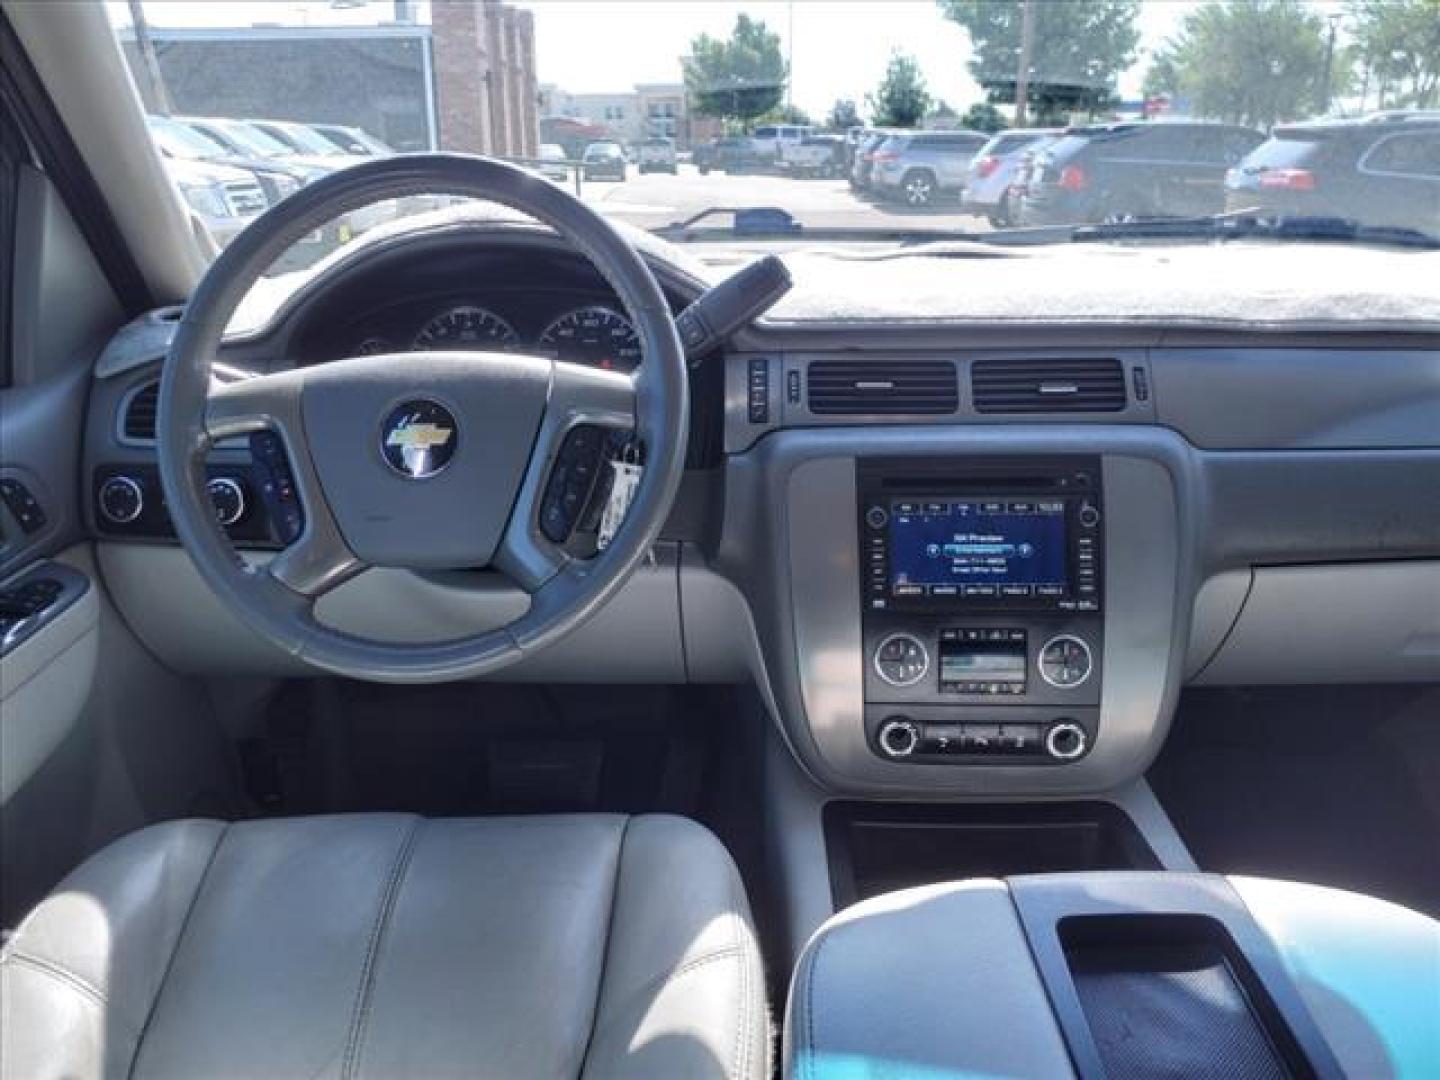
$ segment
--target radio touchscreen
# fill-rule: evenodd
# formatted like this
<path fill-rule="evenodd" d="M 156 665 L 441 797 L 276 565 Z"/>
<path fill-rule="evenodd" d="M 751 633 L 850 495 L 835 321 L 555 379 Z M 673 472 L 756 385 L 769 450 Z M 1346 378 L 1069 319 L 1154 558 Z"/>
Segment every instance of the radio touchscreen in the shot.
<path fill-rule="evenodd" d="M 892 597 L 947 596 L 997 597 L 1063 597 L 1070 592 L 1064 500 L 892 500 L 889 513 L 888 591 Z"/>
<path fill-rule="evenodd" d="M 864 463 L 859 471 L 860 519 L 865 600 L 868 609 L 942 613 L 976 610 L 1015 610 L 1100 611 L 1102 592 L 1102 506 L 1098 462 L 1079 458 L 1038 462 L 937 462 L 909 473 L 894 472 L 882 461 Z"/>

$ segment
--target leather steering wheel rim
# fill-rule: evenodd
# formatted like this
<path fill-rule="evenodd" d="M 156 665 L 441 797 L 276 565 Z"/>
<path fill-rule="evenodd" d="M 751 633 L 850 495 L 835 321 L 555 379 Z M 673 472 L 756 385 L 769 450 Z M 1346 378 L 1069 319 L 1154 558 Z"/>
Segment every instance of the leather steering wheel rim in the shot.
<path fill-rule="evenodd" d="M 389 682 L 435 682 L 477 676 L 509 666 L 562 637 L 603 606 L 647 555 L 668 515 L 684 470 L 689 414 L 687 366 L 670 309 L 648 266 L 621 234 L 594 211 L 553 184 L 502 162 L 460 154 L 402 155 L 361 164 L 320 179 L 266 212 L 221 252 L 190 299 L 165 362 L 159 391 L 156 451 L 163 488 L 176 533 L 200 575 L 228 609 L 267 641 L 318 668 L 344 677 Z M 540 428 L 493 564 L 518 579 L 532 599 L 528 612 L 506 626 L 445 642 L 402 644 L 364 638 L 316 621 L 313 605 L 319 596 L 366 566 L 350 555 L 312 464 L 304 411 L 305 373 L 350 364 L 363 376 L 378 369 L 359 360 L 344 360 L 219 387 L 212 384 L 212 365 L 233 312 L 253 283 L 291 244 L 335 218 L 373 203 L 422 195 L 470 197 L 511 207 L 551 228 L 592 263 L 618 296 L 640 338 L 643 362 L 623 387 L 612 373 L 589 372 L 557 361 L 524 360 L 528 365 L 548 364 L 552 373 Z M 621 427 L 628 407 L 635 434 L 645 448 L 645 470 L 623 524 L 608 546 L 590 559 L 571 559 L 539 541 L 533 519 L 561 438 L 578 423 L 598 422 Z M 265 428 L 281 431 L 305 514 L 304 532 L 267 567 L 241 559 L 215 518 L 206 488 L 206 454 L 220 438 Z M 503 363 L 499 356 L 444 357 L 478 376 Z"/>

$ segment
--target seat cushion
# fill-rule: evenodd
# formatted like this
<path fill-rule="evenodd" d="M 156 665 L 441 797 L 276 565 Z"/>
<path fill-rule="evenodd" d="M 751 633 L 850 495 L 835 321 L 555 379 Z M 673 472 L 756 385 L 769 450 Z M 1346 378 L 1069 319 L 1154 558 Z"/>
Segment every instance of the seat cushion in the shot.
<path fill-rule="evenodd" d="M 734 863 L 718 840 L 694 823 L 675 817 L 591 815 L 430 820 L 406 815 L 342 815 L 239 823 L 177 821 L 132 834 L 89 859 L 25 920 L 0 957 L 0 1076 L 18 1077 L 383 1077 L 768 1076 L 769 1060 L 763 974 L 748 907 Z"/>

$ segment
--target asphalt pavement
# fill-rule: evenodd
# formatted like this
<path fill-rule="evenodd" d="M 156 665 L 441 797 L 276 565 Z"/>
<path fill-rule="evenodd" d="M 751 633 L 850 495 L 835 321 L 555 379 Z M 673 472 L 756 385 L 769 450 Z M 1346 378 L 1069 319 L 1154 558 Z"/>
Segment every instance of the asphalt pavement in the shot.
<path fill-rule="evenodd" d="M 763 175 L 729 175 L 714 172 L 703 176 L 693 166 L 681 164 L 678 174 L 653 173 L 642 175 L 631 165 L 626 182 L 587 181 L 582 184 L 581 199 L 636 225 L 652 228 L 683 220 L 710 207 L 780 207 L 803 224 L 813 226 L 873 228 L 932 228 L 980 231 L 989 227 L 985 219 L 960 212 L 956 196 L 946 196 L 935 207 L 916 210 L 852 191 L 846 180 Z"/>

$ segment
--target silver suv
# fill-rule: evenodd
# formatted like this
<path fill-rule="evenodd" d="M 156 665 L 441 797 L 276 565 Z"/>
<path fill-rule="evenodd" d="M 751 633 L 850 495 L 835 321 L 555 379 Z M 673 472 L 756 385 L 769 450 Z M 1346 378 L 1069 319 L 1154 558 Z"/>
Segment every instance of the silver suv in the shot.
<path fill-rule="evenodd" d="M 913 208 L 929 206 L 942 196 L 958 197 L 963 190 L 971 160 L 989 139 L 985 133 L 967 130 L 901 132 L 893 135 L 874 153 L 871 186 L 882 197 L 900 199 Z"/>

